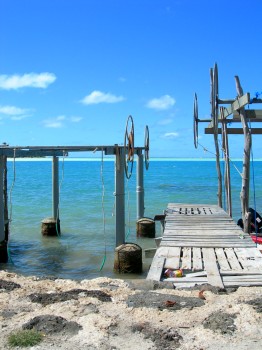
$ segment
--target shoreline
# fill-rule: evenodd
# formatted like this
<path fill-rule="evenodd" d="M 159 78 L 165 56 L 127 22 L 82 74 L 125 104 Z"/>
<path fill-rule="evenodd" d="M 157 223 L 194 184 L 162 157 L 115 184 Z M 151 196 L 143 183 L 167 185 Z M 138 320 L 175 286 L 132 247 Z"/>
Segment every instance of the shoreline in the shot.
<path fill-rule="evenodd" d="M 1 270 L 0 275 L 1 329 L 0 348 L 11 349 L 7 344 L 9 334 L 20 329 L 26 324 L 32 324 L 44 334 L 43 342 L 31 348 L 37 350 L 51 349 L 55 350 L 88 349 L 147 349 L 186 349 L 190 350 L 211 349 L 215 350 L 222 349 L 260 349 L 262 345 L 260 334 L 262 323 L 262 312 L 261 287 L 242 287 L 225 291 L 205 285 L 200 287 L 186 290 L 178 290 L 173 288 L 171 283 L 155 282 L 144 280 L 124 280 L 102 277 L 77 281 L 66 279 L 43 279 L 33 276 L 27 277 Z"/>

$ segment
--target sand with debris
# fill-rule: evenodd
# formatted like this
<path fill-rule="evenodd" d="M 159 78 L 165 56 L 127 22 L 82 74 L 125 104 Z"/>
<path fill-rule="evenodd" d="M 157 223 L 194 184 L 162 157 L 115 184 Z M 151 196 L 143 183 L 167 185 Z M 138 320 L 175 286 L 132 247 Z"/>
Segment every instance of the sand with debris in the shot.
<path fill-rule="evenodd" d="M 171 283 L 159 283 L 143 280 L 126 281 L 118 279 L 101 278 L 79 281 L 56 279 L 41 279 L 37 277 L 26 277 L 0 270 L 0 324 L 1 330 L 0 349 L 11 349 L 8 344 L 8 337 L 12 332 L 22 329 L 36 328 L 44 335 L 42 343 L 30 348 L 36 350 L 59 349 L 68 350 L 77 349 L 86 350 L 97 349 L 101 350 L 126 349 L 199 349 L 262 349 L 261 329 L 262 325 L 262 300 L 260 287 L 243 287 L 225 291 L 203 285 L 200 292 L 198 289 L 180 290 L 173 289 Z"/>

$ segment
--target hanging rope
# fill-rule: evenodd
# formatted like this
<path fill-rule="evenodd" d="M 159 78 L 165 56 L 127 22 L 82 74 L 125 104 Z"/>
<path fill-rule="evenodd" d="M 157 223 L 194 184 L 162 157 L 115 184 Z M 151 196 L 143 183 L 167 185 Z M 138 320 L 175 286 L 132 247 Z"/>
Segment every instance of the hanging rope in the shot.
<path fill-rule="evenodd" d="M 203 148 L 204 152 L 207 152 L 211 154 L 216 157 L 216 153 L 214 153 L 208 150 L 208 149 L 198 142 L 198 146 L 199 145 Z"/>
<path fill-rule="evenodd" d="M 222 146 L 220 142 L 221 151 L 222 150 L 226 157 L 232 164 L 238 173 L 241 177 L 242 179 L 243 177 L 243 176 L 239 169 L 237 167 L 232 160 L 228 155 L 225 150 L 223 146 Z M 216 157 L 216 153 L 214 153 L 208 150 L 208 149 L 198 142 L 198 146 L 199 144 L 203 149 L 204 151 L 209 153 Z"/>
<path fill-rule="evenodd" d="M 103 155 L 104 151 L 102 148 L 101 157 L 101 164 L 100 173 L 102 188 L 102 210 L 103 226 L 104 244 L 104 255 L 103 260 L 100 267 L 100 271 L 102 270 L 106 261 L 107 253 L 107 248 L 106 235 L 106 231 L 105 226 L 106 228 L 105 221 L 105 208 L 104 201 L 105 193 L 104 174 L 104 160 Z"/>

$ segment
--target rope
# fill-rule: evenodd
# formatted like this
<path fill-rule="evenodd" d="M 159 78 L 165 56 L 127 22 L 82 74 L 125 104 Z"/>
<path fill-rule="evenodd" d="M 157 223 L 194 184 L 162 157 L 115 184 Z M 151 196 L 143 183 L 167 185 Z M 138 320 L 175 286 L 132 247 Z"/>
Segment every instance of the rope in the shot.
<path fill-rule="evenodd" d="M 209 153 L 215 156 L 216 158 L 216 153 L 214 153 L 208 150 L 208 149 L 198 142 L 198 146 L 199 144 L 203 149 L 204 151 Z"/>
<path fill-rule="evenodd" d="M 102 270 L 106 261 L 107 253 L 107 245 L 106 238 L 105 219 L 105 208 L 104 201 L 105 193 L 104 174 L 104 160 L 103 155 L 104 151 L 102 148 L 101 157 L 101 163 L 100 174 L 102 186 L 102 214 L 103 222 L 103 226 L 104 244 L 105 242 L 104 249 L 104 255 L 103 260 L 100 267 L 100 271 Z"/>
<path fill-rule="evenodd" d="M 220 143 L 220 145 L 221 149 L 225 155 L 226 157 L 232 164 L 241 177 L 242 179 L 243 177 L 243 176 L 239 169 L 237 167 L 232 160 L 228 155 L 225 150 L 222 146 Z M 198 143 L 203 149 L 204 151 L 209 153 L 215 156 L 216 158 L 216 153 L 214 153 L 210 151 L 205 147 L 202 144 Z"/>

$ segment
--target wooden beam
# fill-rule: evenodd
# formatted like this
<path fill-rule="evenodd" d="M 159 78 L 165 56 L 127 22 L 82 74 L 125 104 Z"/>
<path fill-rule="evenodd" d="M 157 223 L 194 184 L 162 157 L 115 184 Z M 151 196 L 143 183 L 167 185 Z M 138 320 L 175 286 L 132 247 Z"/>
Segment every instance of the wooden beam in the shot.
<path fill-rule="evenodd" d="M 250 118 L 252 122 L 262 122 L 262 110 L 251 110 L 247 109 L 246 112 L 246 118 L 250 120 Z M 236 111 L 234 111 L 233 114 L 233 119 L 231 120 L 227 120 L 227 122 L 241 122 L 240 116 L 238 112 Z"/>
<path fill-rule="evenodd" d="M 203 254 L 204 266 L 207 273 L 207 277 L 208 283 L 212 285 L 212 286 L 216 286 L 224 289 L 224 285 L 221 277 L 219 271 L 216 260 L 214 249 L 211 249 L 203 248 L 202 251 Z"/>
<path fill-rule="evenodd" d="M 229 106 L 224 108 L 224 117 L 227 118 L 227 116 L 231 115 L 234 111 L 238 110 L 244 107 L 248 104 L 250 103 L 250 93 L 246 93 L 246 94 L 238 98 Z"/>
<path fill-rule="evenodd" d="M 243 129 L 241 128 L 228 128 L 227 131 L 228 134 L 237 134 L 235 135 L 243 134 Z M 262 134 L 262 128 L 252 128 L 251 130 L 251 134 L 255 135 L 259 135 Z M 205 134 L 212 134 L 214 133 L 214 129 L 212 128 L 205 128 Z M 218 128 L 218 134 L 221 134 L 221 128 Z"/>

